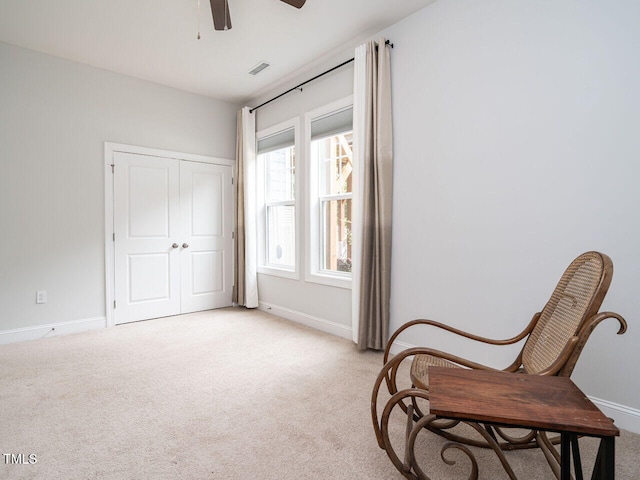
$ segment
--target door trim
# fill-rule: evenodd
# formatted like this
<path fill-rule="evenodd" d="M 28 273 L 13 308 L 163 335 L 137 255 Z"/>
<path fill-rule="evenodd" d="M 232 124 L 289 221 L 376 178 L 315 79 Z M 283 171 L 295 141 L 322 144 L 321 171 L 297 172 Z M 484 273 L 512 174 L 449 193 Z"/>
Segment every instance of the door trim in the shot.
<path fill-rule="evenodd" d="M 125 153 L 160 157 L 204 163 L 228 166 L 232 167 L 232 178 L 235 178 L 235 160 L 192 154 L 110 142 L 105 142 L 104 147 L 105 171 L 105 301 L 106 327 L 115 326 L 114 302 L 115 294 L 115 252 L 113 234 L 114 236 L 114 178 L 112 166 L 114 162 L 114 153 Z M 231 195 L 235 200 L 235 194 Z M 235 192 L 235 181 L 233 188 Z"/>

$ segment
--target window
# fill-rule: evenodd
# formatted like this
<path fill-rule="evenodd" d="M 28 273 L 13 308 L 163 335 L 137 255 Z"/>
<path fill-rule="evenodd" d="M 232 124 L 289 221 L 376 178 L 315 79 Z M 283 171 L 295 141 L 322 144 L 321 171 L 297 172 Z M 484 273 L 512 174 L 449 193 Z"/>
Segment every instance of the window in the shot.
<path fill-rule="evenodd" d="M 349 288 L 351 277 L 353 169 L 353 134 L 351 97 L 312 112 L 307 115 L 307 126 L 309 146 L 310 171 L 309 254 L 310 271 L 307 280 Z"/>
<path fill-rule="evenodd" d="M 259 233 L 260 237 L 259 258 L 262 273 L 280 274 L 284 276 L 296 272 L 297 257 L 296 228 L 296 151 L 295 147 L 296 125 L 289 122 L 258 133 L 257 154 L 259 177 L 258 188 L 260 208 L 259 217 Z"/>
<path fill-rule="evenodd" d="M 311 144 L 312 157 L 318 165 L 320 222 L 319 230 L 321 237 L 320 244 L 320 270 L 328 272 L 351 272 L 351 213 L 352 191 L 352 130 L 333 135 L 329 137 L 313 140 Z"/>

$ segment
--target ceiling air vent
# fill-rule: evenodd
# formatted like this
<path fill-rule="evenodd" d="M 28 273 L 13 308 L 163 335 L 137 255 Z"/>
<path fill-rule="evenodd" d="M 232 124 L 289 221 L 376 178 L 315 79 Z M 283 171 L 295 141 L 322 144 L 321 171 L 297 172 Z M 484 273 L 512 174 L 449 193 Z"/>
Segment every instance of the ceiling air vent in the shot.
<path fill-rule="evenodd" d="M 271 65 L 263 61 L 258 64 L 249 71 L 249 74 L 254 75 L 256 75 Z"/>

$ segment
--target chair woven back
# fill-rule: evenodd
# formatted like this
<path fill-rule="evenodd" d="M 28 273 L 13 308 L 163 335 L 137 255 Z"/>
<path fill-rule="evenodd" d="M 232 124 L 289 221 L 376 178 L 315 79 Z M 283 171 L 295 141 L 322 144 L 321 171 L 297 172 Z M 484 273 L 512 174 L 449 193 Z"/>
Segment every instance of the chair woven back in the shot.
<path fill-rule="evenodd" d="M 607 256 L 597 252 L 588 252 L 581 255 L 571 263 L 561 278 L 550 299 L 544 308 L 536 325 L 524 346 L 522 357 L 522 367 L 526 373 L 541 373 L 550 367 L 559 356 L 570 338 L 577 334 L 585 321 L 597 313 L 609 287 L 613 270 L 612 260 Z M 558 373 L 562 376 L 562 369 Z"/>

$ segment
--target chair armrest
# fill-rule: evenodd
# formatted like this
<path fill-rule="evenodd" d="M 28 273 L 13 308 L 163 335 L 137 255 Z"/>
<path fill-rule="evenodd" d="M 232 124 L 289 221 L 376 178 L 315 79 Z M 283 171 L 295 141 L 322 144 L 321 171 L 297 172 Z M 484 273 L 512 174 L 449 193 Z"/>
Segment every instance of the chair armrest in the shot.
<path fill-rule="evenodd" d="M 510 345 L 519 342 L 532 332 L 540 316 L 540 311 L 533 316 L 525 329 L 520 333 L 514 337 L 503 340 L 495 340 L 469 333 L 436 321 L 425 319 L 417 319 L 406 323 L 397 330 L 388 341 L 384 354 L 383 363 L 388 361 L 391 346 L 399 335 L 401 333 L 410 327 L 418 325 L 424 325 L 436 327 L 457 335 L 476 341 L 488 344 L 497 345 Z"/>
<path fill-rule="evenodd" d="M 604 311 L 596 314 L 585 321 L 576 336 L 571 338 L 575 340 L 571 347 L 570 355 L 568 355 L 564 364 L 558 370 L 558 375 L 565 376 L 571 376 L 577 362 L 593 330 L 604 320 L 611 318 L 617 320 L 619 324 L 618 335 L 624 334 L 627 329 L 627 322 L 620 314 L 608 311 Z"/>
<path fill-rule="evenodd" d="M 502 371 L 502 369 L 487 366 L 449 353 L 434 349 L 422 347 L 412 347 L 401 352 L 392 359 L 396 361 L 396 357 L 400 357 L 403 359 L 410 356 L 421 355 L 429 355 L 435 357 L 444 359 L 461 366 L 477 370 L 481 370 Z"/>
<path fill-rule="evenodd" d="M 400 364 L 409 357 L 423 354 L 441 358 L 449 361 L 466 368 L 482 370 L 500 371 L 498 369 L 474 362 L 457 356 L 452 354 L 434 349 L 422 347 L 413 347 L 400 352 L 384 364 L 375 382 L 373 398 L 377 398 L 379 389 L 382 382 L 385 381 L 390 394 L 394 394 L 398 391 L 396 381 L 397 374 Z M 506 369 L 502 371 L 510 371 L 512 370 Z M 375 404 L 372 408 L 375 410 Z"/>
<path fill-rule="evenodd" d="M 541 372 L 534 372 L 540 375 L 549 375 L 570 376 L 585 345 L 590 335 L 599 323 L 606 319 L 611 318 L 617 319 L 620 325 L 617 335 L 625 334 L 627 328 L 627 324 L 624 318 L 613 312 L 600 312 L 587 320 L 583 325 L 578 334 L 571 337 L 567 342 L 561 353 L 556 359 L 554 363 Z"/>

